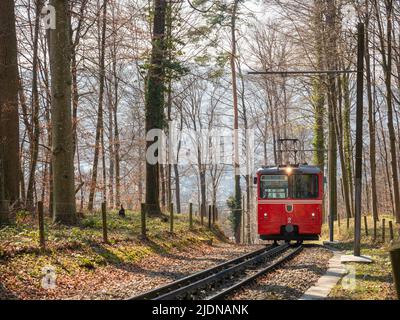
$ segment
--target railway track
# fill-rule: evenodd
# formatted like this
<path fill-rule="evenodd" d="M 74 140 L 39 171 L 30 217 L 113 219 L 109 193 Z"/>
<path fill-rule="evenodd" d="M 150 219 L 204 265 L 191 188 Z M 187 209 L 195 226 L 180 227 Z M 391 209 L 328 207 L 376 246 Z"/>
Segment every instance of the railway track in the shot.
<path fill-rule="evenodd" d="M 284 262 L 292 258 L 302 250 L 303 246 L 292 247 L 288 244 L 284 244 L 278 246 L 274 245 L 252 252 L 237 258 L 188 276 L 166 285 L 159 287 L 147 292 L 133 297 L 127 300 L 219 300 L 228 296 L 246 284 L 278 267 Z"/>

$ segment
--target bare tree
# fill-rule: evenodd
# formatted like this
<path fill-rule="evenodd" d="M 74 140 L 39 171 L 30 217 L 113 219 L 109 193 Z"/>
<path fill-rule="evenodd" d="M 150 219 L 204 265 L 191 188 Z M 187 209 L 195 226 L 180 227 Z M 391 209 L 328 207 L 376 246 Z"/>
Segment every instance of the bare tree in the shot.
<path fill-rule="evenodd" d="M 52 155 L 53 183 L 54 201 L 53 205 L 54 215 L 54 221 L 59 223 L 70 224 L 76 223 L 76 212 L 74 180 L 73 145 L 72 119 L 71 110 L 71 67 L 70 26 L 68 12 L 68 3 L 61 0 L 53 0 L 49 3 L 54 6 L 56 14 L 56 28 L 50 30 L 50 36 L 49 47 L 50 53 L 51 75 L 52 109 L 51 115 L 52 125 Z"/>
<path fill-rule="evenodd" d="M 392 76 L 392 63 L 393 59 L 392 54 L 393 8 L 393 0 L 385 0 L 384 4 L 386 12 L 386 38 L 383 29 L 383 23 L 381 17 L 380 9 L 377 1 L 375 0 L 375 11 L 379 33 L 380 49 L 382 57 L 382 65 L 385 76 L 387 112 L 387 119 L 388 123 L 390 147 L 392 176 L 393 191 L 395 215 L 397 223 L 400 224 L 400 194 L 398 176 L 398 162 L 396 144 L 396 137 L 394 125 L 393 112 Z"/>
<path fill-rule="evenodd" d="M 0 39 L 1 43 L 0 50 L 0 151 L 0 159 L 2 171 L 0 173 L 3 186 L 1 187 L 3 195 L 0 195 L 0 200 L 6 200 L 13 203 L 19 199 L 19 178 L 20 174 L 19 147 L 19 124 L 18 101 L 17 43 L 15 22 L 14 1 L 10 0 L 6 0 L 0 2 Z"/>
<path fill-rule="evenodd" d="M 155 128 L 162 129 L 164 124 L 164 115 L 163 111 L 164 103 L 164 69 L 163 65 L 164 55 L 165 20 L 166 10 L 166 0 L 154 0 L 153 36 L 152 39 L 152 51 L 150 65 L 147 76 L 146 95 L 146 133 Z M 146 209 L 148 214 L 153 216 L 161 214 L 159 202 L 159 164 L 151 164 L 146 161 Z M 147 149 L 151 146 L 152 142 L 147 142 Z"/>

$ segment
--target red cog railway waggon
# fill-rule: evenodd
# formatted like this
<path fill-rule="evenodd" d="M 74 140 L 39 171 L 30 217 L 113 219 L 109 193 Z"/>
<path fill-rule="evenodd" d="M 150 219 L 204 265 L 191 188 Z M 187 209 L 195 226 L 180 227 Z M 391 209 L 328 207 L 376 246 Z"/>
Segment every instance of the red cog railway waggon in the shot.
<path fill-rule="evenodd" d="M 300 243 L 304 240 L 318 240 L 321 232 L 323 209 L 323 174 L 319 167 L 307 165 L 282 165 L 284 166 L 264 167 L 258 170 L 256 180 L 257 184 L 258 214 L 258 232 L 262 240 L 284 240 L 289 243 L 292 239 Z"/>

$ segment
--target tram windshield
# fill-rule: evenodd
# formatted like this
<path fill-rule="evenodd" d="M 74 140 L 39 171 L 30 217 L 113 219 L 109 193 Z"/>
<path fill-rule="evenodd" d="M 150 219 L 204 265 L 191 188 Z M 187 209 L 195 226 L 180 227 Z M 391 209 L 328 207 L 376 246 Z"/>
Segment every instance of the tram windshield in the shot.
<path fill-rule="evenodd" d="M 260 193 L 260 197 L 264 199 L 284 199 L 288 197 L 289 186 L 288 179 L 288 175 L 262 175 L 260 183 L 261 188 Z"/>
<path fill-rule="evenodd" d="M 284 175 L 265 175 L 261 176 L 260 181 L 260 198 L 265 199 L 284 199 L 288 198 L 297 199 L 307 199 L 318 198 L 318 176 L 310 174 L 295 174 L 290 176 Z"/>

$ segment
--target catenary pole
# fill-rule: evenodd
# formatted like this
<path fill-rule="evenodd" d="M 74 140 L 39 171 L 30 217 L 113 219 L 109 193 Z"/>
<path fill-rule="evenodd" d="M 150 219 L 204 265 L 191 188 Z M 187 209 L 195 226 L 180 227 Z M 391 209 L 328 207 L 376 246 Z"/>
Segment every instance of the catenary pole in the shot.
<path fill-rule="evenodd" d="M 361 212 L 362 190 L 362 162 L 363 140 L 363 89 L 364 53 L 365 48 L 364 31 L 364 23 L 358 23 L 358 45 L 357 68 L 357 91 L 356 114 L 356 143 L 355 166 L 355 202 L 354 247 L 354 256 L 360 256 L 361 247 Z"/>

